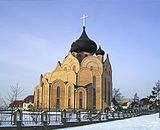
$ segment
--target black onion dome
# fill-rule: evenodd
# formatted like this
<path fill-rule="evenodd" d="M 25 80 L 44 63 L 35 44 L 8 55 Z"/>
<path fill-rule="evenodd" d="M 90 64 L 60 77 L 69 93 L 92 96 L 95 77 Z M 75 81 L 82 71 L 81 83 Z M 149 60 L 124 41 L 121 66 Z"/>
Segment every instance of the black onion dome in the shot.
<path fill-rule="evenodd" d="M 96 51 L 96 55 L 104 55 L 105 53 L 101 48 L 101 46 L 98 47 L 100 48 Z"/>
<path fill-rule="evenodd" d="M 74 52 L 76 52 L 77 48 L 78 49 L 76 45 L 76 42 L 73 42 L 71 46 L 71 50 L 69 51 Z"/>
<path fill-rule="evenodd" d="M 83 27 L 83 31 L 79 39 L 72 43 L 71 48 L 71 50 L 69 51 L 74 52 L 78 52 L 76 53 L 83 52 L 88 52 L 92 54 L 92 55 L 96 52 L 97 48 L 97 46 L 95 42 L 89 39 L 89 38 L 86 33 L 85 28 L 86 27 Z"/>

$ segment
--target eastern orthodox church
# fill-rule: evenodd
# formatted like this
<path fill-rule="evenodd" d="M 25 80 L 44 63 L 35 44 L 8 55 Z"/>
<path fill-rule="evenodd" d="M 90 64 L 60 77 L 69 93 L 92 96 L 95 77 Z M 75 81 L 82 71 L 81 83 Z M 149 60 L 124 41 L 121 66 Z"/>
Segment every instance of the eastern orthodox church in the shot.
<path fill-rule="evenodd" d="M 83 25 L 82 33 L 78 39 L 72 43 L 69 51 L 67 55 L 62 62 L 58 61 L 56 68 L 52 71 L 45 74 L 41 74 L 40 79 L 40 83 L 35 87 L 34 96 L 34 105 L 36 110 L 45 110 L 56 111 L 64 109 L 68 111 L 74 111 L 78 110 L 83 111 L 105 111 L 111 105 L 112 95 L 112 69 L 108 54 L 106 54 L 106 59 L 104 59 L 105 51 L 101 47 L 97 48 L 97 44 L 87 36 L 86 29 L 85 25 Z"/>

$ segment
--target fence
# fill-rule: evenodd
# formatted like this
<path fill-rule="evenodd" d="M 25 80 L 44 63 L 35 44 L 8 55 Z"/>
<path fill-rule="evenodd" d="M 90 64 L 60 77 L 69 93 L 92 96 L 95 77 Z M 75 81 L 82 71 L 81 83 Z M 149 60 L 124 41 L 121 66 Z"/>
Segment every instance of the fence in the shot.
<path fill-rule="evenodd" d="M 95 113 L 89 112 L 81 112 L 79 111 L 75 113 L 71 112 L 67 112 L 64 110 L 60 112 L 35 112 L 16 110 L 18 111 L 0 111 L 0 129 L 8 127 L 16 128 L 20 129 L 24 129 L 27 127 L 32 127 L 33 125 L 34 129 L 36 126 L 45 127 L 46 129 L 53 128 L 60 128 L 70 126 L 75 126 L 80 125 L 93 123 L 98 122 L 102 122 L 114 120 L 118 120 L 128 118 L 134 117 L 147 114 L 151 114 L 155 112 L 151 111 L 141 111 L 137 110 L 118 112 L 111 112 L 103 113 L 99 112 Z"/>

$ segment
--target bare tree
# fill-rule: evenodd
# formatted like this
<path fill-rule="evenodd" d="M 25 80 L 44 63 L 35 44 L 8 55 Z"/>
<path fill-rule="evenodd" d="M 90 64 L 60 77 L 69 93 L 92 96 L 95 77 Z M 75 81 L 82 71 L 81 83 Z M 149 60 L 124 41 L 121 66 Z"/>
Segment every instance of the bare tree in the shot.
<path fill-rule="evenodd" d="M 18 84 L 17 82 L 16 86 L 11 85 L 10 88 L 10 90 L 6 98 L 10 103 L 18 99 L 21 95 L 23 91 L 23 90 Z"/>
<path fill-rule="evenodd" d="M 0 93 L 0 110 L 2 110 L 7 108 L 7 104 L 5 100 L 4 99 Z"/>
<path fill-rule="evenodd" d="M 118 101 L 119 101 L 125 97 L 123 95 L 122 97 L 122 92 L 121 94 L 120 89 L 118 89 L 114 88 L 113 91 L 113 98 L 114 98 Z"/>

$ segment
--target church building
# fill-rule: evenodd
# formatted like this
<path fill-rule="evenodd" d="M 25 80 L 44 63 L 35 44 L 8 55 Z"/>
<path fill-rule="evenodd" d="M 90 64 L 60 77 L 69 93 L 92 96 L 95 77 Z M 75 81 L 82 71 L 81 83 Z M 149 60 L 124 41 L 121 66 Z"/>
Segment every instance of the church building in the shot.
<path fill-rule="evenodd" d="M 105 57 L 105 53 L 102 49 L 100 44 L 98 49 L 96 43 L 87 36 L 86 32 L 86 28 L 83 23 L 83 28 L 81 36 L 77 40 L 73 42 L 67 56 L 66 56 L 62 62 L 58 61 L 56 68 L 51 72 L 45 74 L 41 74 L 40 79 L 40 83 L 36 87 L 34 93 L 34 102 L 35 110 L 59 111 L 63 109 L 67 111 L 78 111 L 76 110 L 85 111 L 104 111 L 111 105 L 112 95 L 112 69 L 109 58 L 107 53 Z"/>

